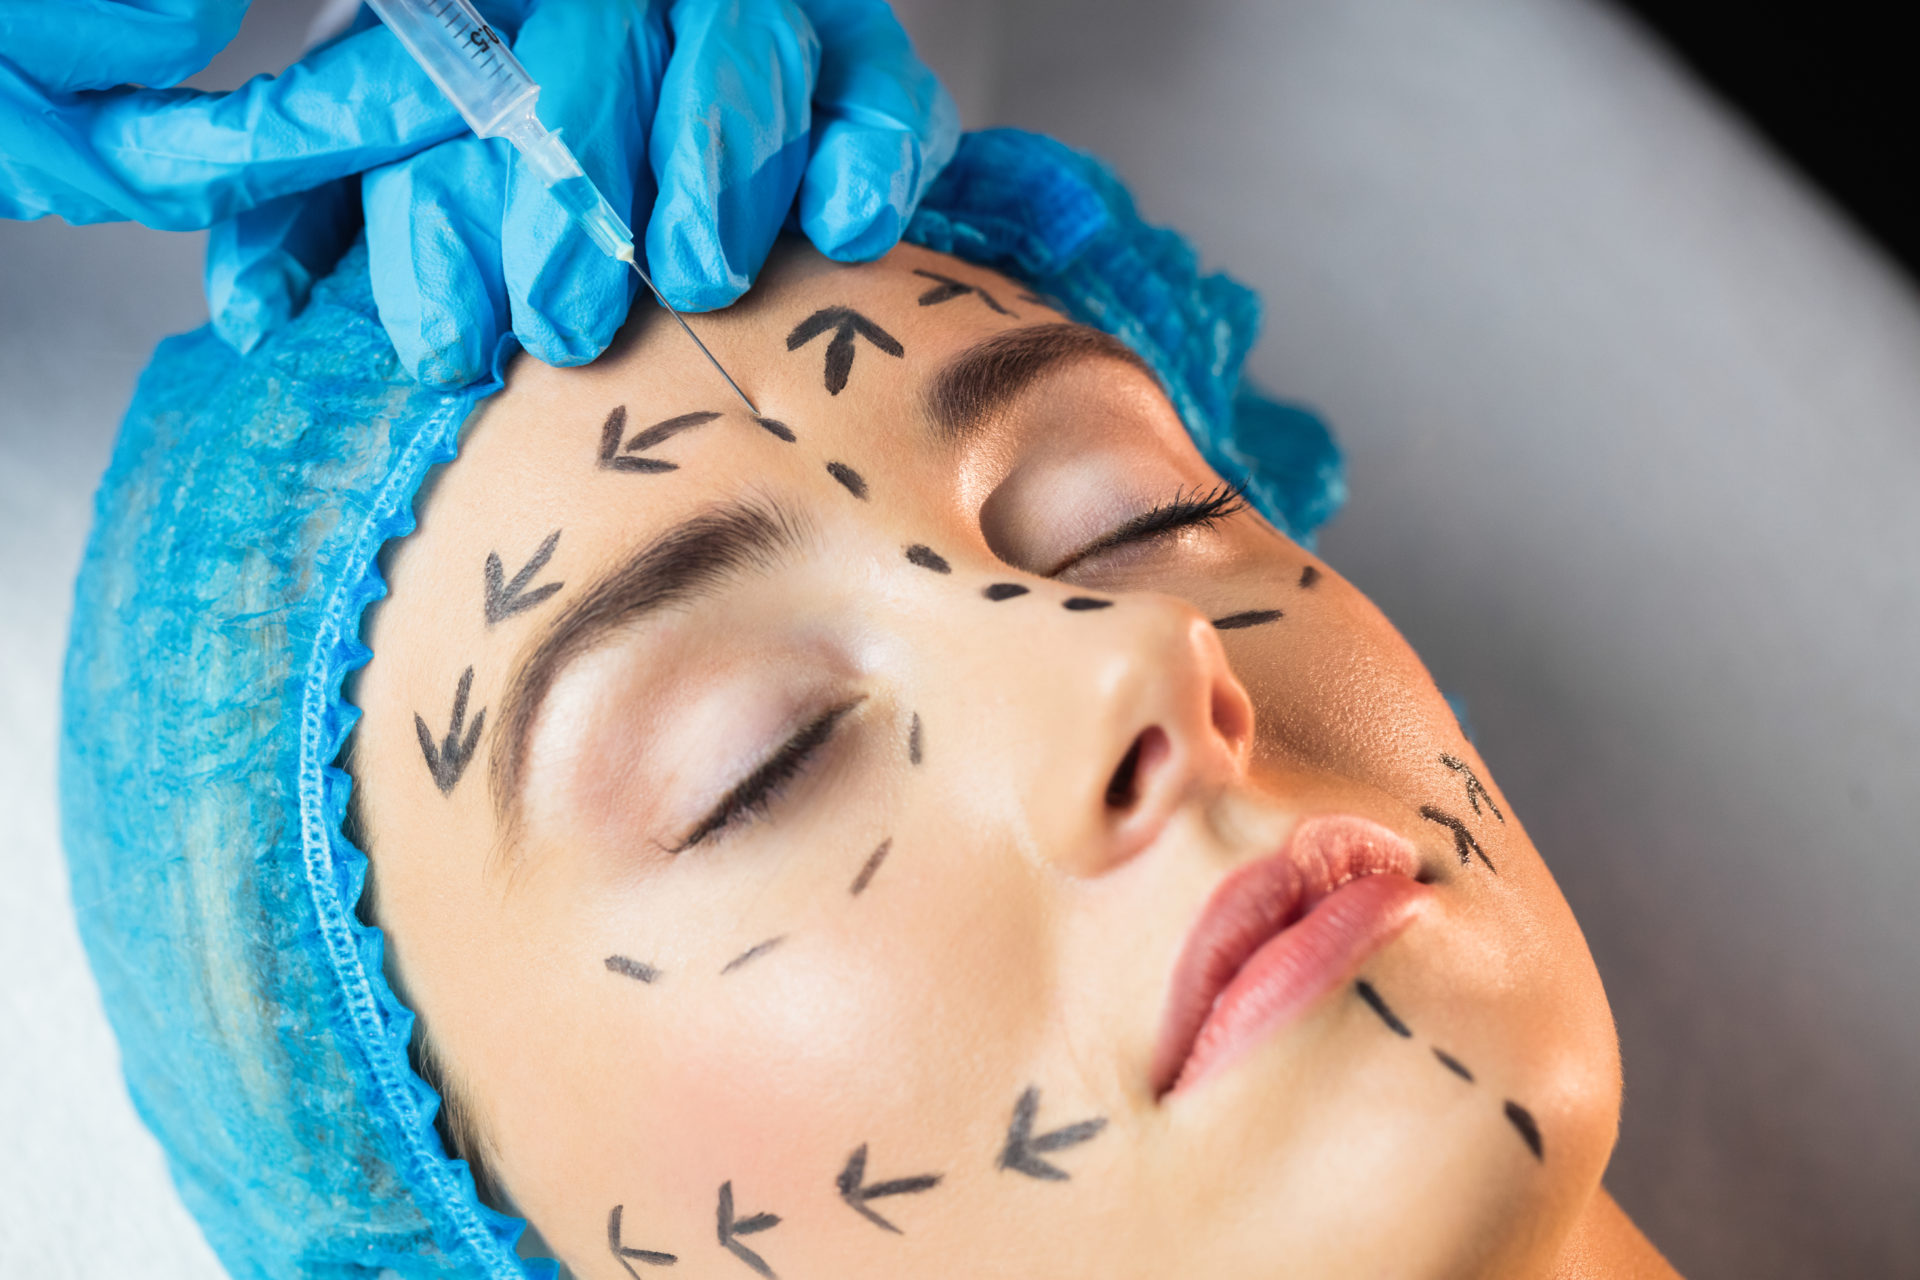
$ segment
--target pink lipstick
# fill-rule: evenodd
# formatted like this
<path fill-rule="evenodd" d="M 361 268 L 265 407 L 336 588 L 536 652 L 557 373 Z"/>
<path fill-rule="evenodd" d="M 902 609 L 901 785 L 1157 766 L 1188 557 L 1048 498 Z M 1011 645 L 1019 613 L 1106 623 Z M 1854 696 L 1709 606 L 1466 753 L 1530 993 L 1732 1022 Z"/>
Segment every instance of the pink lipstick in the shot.
<path fill-rule="evenodd" d="M 1390 829 L 1358 816 L 1335 814 L 1307 818 L 1296 827 L 1280 853 L 1232 870 L 1215 890 L 1189 934 L 1173 973 L 1151 1075 L 1156 1096 L 1187 1088 L 1232 1061 L 1355 972 L 1363 961 L 1399 934 L 1430 899 L 1432 890 L 1416 880 L 1420 861 L 1411 843 Z"/>

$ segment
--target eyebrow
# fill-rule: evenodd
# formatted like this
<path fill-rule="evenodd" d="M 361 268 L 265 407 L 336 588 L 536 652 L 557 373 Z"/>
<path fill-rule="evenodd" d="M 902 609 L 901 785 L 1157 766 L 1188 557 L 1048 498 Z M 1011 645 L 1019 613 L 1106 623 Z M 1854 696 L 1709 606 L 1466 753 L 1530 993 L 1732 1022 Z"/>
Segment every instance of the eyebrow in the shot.
<path fill-rule="evenodd" d="M 776 504 L 745 502 L 700 514 L 664 532 L 592 584 L 554 622 L 512 678 L 502 704 L 501 730 L 493 745 L 491 776 L 494 804 L 505 825 L 516 809 L 523 778 L 527 742 L 545 699 L 564 668 L 614 634 L 663 609 L 713 597 L 748 573 L 770 569 L 801 542 L 807 529 L 802 519 Z"/>
<path fill-rule="evenodd" d="M 1139 370 L 1160 386 L 1158 376 L 1137 353 L 1116 337 L 1089 326 L 1066 322 L 1055 322 L 999 332 L 957 355 L 934 377 L 925 395 L 929 414 L 943 439 L 955 443 L 975 433 L 1038 379 L 1065 364 L 1100 359 L 1118 361 Z"/>

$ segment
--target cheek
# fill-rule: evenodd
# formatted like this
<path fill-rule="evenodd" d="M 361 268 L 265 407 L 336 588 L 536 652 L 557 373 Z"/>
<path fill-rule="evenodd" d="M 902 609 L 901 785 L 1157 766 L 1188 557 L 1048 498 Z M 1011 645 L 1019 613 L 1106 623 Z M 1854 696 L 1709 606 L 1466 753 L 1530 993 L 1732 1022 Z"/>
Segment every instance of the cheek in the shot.
<path fill-rule="evenodd" d="M 917 1167 L 946 1168 L 954 1152 L 990 1149 L 1004 1124 L 1005 1082 L 1024 1080 L 1057 1031 L 1047 1013 L 1057 1002 L 1043 899 L 1024 863 L 1005 842 L 958 842 L 938 824 L 906 816 L 894 829 L 889 856 L 856 898 L 848 887 L 866 859 L 855 840 L 798 854 L 821 869 L 774 887 L 742 911 L 785 935 L 778 947 L 722 976 L 717 965 L 672 965 L 656 984 L 589 972 L 585 999 L 543 1016 L 554 1051 L 520 1088 L 538 1091 L 547 1101 L 515 1125 L 516 1171 L 526 1171 L 522 1207 L 544 1222 L 567 1220 L 590 1241 L 612 1203 L 646 1203 L 675 1223 L 711 1220 L 715 1190 L 723 1181 L 784 1215 L 839 1221 L 834 1178 L 855 1148 L 867 1143 Z"/>
<path fill-rule="evenodd" d="M 1321 575 L 1312 589 L 1289 591 L 1283 622 L 1234 634 L 1227 643 L 1231 663 L 1255 703 L 1260 755 L 1270 760 L 1322 770 L 1406 797 L 1431 788 L 1435 751 L 1455 748 L 1461 736 L 1454 716 L 1419 657 L 1379 611 L 1357 591 L 1330 573 Z"/>

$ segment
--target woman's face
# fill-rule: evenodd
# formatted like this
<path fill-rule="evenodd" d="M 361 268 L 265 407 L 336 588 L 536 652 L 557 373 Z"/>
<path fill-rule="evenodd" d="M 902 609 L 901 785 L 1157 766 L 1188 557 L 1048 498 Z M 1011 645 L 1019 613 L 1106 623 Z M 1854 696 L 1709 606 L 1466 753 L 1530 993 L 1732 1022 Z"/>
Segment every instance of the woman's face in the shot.
<path fill-rule="evenodd" d="M 1596 1188 L 1614 1137 L 1619 1085 L 1611 1017 L 1579 929 L 1514 813 L 1412 651 L 1367 599 L 1222 489 L 1149 374 L 1002 277 L 938 254 L 904 247 L 863 267 L 786 250 L 745 302 L 694 323 L 764 416 L 750 416 L 670 322 L 642 308 L 621 345 L 590 368 L 559 372 L 523 358 L 420 504 L 420 529 L 390 557 L 391 596 L 371 621 L 355 761 L 393 975 L 428 1029 L 510 1195 L 577 1274 L 738 1277 L 1485 1275 L 1541 1271 Z"/>

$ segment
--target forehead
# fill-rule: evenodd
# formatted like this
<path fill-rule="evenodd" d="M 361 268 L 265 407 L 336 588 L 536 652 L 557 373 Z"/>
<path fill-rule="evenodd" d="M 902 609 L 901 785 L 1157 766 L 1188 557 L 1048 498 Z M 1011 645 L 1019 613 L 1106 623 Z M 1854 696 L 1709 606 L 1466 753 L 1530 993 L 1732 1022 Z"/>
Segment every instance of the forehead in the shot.
<path fill-rule="evenodd" d="M 724 311 L 688 319 L 714 354 L 754 400 L 761 416 L 751 415 L 665 313 L 641 299 L 617 343 L 590 367 L 556 370 L 522 354 L 510 370 L 508 386 L 478 411 L 464 432 L 459 459 L 440 473 L 420 498 L 420 529 L 389 555 L 393 599 L 383 612 L 420 623 L 436 649 L 496 649 L 515 629 L 488 622 L 476 598 L 490 553 L 508 579 L 558 531 L 544 582 L 588 573 L 697 511 L 746 495 L 778 495 L 805 504 L 851 494 L 860 501 L 833 507 L 840 518 L 891 523 L 938 520 L 1005 466 L 1005 444 L 986 431 L 960 443 L 938 423 L 929 397 L 937 376 L 958 355 L 995 335 L 1029 332 L 1065 320 L 1016 281 L 936 252 L 903 245 L 874 264 L 836 264 L 800 244 L 784 243 L 749 296 Z M 1098 378 L 1106 393 L 1151 397 L 1164 409 L 1154 425 L 1167 444 L 1191 452 L 1185 436 L 1148 374 L 1113 360 L 1066 361 L 1057 376 Z M 413 647 L 421 626 L 401 630 L 380 619 L 388 647 Z"/>

